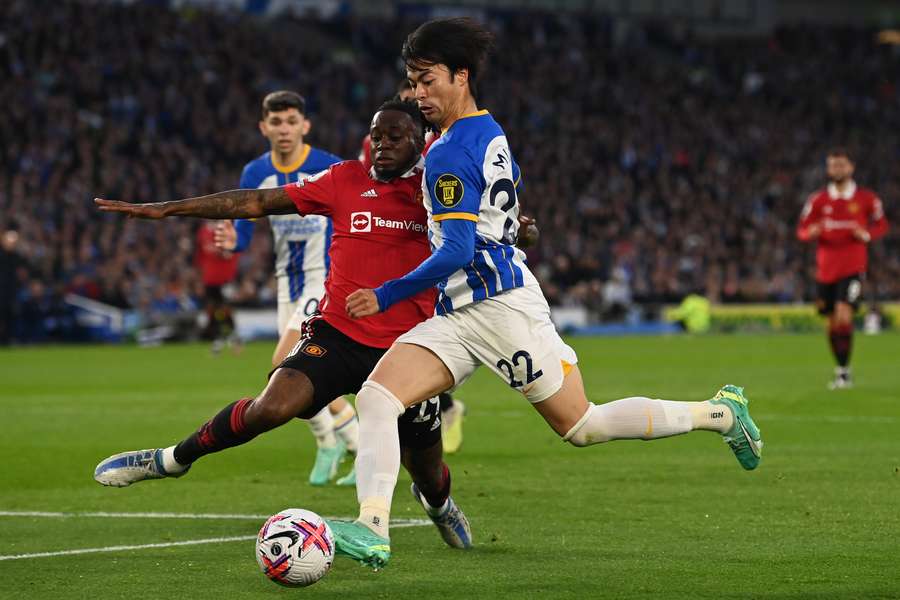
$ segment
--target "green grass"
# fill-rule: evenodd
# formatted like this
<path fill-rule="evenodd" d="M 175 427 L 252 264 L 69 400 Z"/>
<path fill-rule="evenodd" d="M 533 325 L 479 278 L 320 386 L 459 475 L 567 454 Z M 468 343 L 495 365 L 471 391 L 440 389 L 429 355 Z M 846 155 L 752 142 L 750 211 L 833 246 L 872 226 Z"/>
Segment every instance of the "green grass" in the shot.
<path fill-rule="evenodd" d="M 308 590 L 287 590 L 270 583 L 257 570 L 251 541 L 0 561 L 0 598 L 387 598 L 723 598 L 847 598 L 900 597 L 900 336 L 858 337 L 854 361 L 858 385 L 853 391 L 826 392 L 831 366 L 823 336 L 766 336 L 575 339 L 589 395 L 595 403 L 629 395 L 704 400 L 725 382 L 744 384 L 766 444 L 760 469 L 744 473 L 718 435 L 703 432 L 654 442 L 623 441 L 578 450 L 562 443 L 523 400 L 484 369 L 458 392 L 469 407 L 462 453 L 450 458 L 455 497 L 471 519 L 477 546 L 470 552 L 448 550 L 431 527 L 395 529 L 392 541 L 394 556 L 386 571 L 374 573 L 340 558 L 326 578 Z M 269 514 L 293 505 L 332 515 L 355 515 L 355 493 L 351 490 L 306 485 L 314 445 L 304 423 L 292 423 L 245 446 L 203 459 L 184 479 L 142 483 L 125 489 L 102 488 L 90 477 L 97 461 L 117 451 L 173 444 L 230 401 L 256 393 L 264 383 L 271 344 L 255 344 L 241 356 L 211 357 L 205 346 L 48 348 L 0 351 L 0 511 L 150 511 Z M 0 516 L 0 555 L 256 534 L 261 523 L 250 520 L 63 518 Z M 408 477 L 403 473 L 395 500 L 395 517 L 422 517 L 408 493 Z"/>

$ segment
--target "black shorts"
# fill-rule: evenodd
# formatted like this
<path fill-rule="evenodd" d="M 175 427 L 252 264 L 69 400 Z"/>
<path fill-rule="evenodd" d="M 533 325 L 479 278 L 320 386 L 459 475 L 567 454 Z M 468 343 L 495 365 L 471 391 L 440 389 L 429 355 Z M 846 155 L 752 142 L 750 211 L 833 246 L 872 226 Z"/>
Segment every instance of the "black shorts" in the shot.
<path fill-rule="evenodd" d="M 224 299 L 221 285 L 206 285 L 204 297 L 208 302 L 213 303 L 220 304 L 224 302 Z"/>
<path fill-rule="evenodd" d="M 832 283 L 818 283 L 818 289 L 817 308 L 820 314 L 825 315 L 830 315 L 834 310 L 836 303 L 843 302 L 851 305 L 855 311 L 858 307 L 862 294 L 862 286 L 864 279 L 864 273 L 859 273 L 844 278 Z"/>
<path fill-rule="evenodd" d="M 313 406 L 298 417 L 309 419 L 336 398 L 344 394 L 357 393 L 382 356 L 386 353 L 386 349 L 370 347 L 353 340 L 329 324 L 319 315 L 314 315 L 303 323 L 300 340 L 290 353 L 277 368 L 290 368 L 304 373 L 310 380 L 314 388 Z M 409 408 L 398 420 L 399 436 L 401 446 L 412 448 L 427 448 L 441 441 L 440 410 L 438 399 L 434 398 Z"/>

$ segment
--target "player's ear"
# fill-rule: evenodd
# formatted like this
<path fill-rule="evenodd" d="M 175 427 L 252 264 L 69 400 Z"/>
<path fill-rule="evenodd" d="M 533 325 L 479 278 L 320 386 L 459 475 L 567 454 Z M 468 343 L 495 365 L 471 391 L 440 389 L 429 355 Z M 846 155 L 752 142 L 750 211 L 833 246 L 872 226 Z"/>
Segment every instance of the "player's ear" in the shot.
<path fill-rule="evenodd" d="M 309 132 L 311 128 L 311 121 L 308 119 L 304 117 L 303 119 L 303 123 L 301 129 L 301 134 L 305 137 Z"/>
<path fill-rule="evenodd" d="M 264 120 L 260 120 L 258 124 L 259 130 L 261 134 L 265 137 L 268 137 L 267 134 L 266 124 Z"/>
<path fill-rule="evenodd" d="M 467 86 L 468 84 L 469 72 L 467 68 L 460 68 L 455 71 L 453 75 L 455 82 L 461 86 Z"/>

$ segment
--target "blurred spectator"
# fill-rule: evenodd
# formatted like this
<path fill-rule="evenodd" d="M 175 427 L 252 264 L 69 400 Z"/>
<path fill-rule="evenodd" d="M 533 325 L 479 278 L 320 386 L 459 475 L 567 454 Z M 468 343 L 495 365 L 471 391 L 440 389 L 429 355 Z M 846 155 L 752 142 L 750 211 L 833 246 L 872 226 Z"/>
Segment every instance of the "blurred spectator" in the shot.
<path fill-rule="evenodd" d="M 622 25 L 609 18 L 520 12 L 492 21 L 499 50 L 491 60 L 478 99 L 503 125 L 524 174 L 524 211 L 535 216 L 543 235 L 528 254 L 553 304 L 587 306 L 597 314 L 607 313 L 611 291 L 645 305 L 676 302 L 697 288 L 714 302 L 799 302 L 815 294 L 808 253 L 791 235 L 805 196 L 825 184 L 821 161 L 828 146 L 847 145 L 860 156 L 859 183 L 880 191 L 890 220 L 900 223 L 900 55 L 874 43 L 873 31 L 819 28 L 786 28 L 767 38 L 702 41 L 658 23 Z M 21 238 L 18 251 L 33 278 L 55 293 L 58 285 L 124 308 L 161 311 L 167 295 L 198 297 L 201 288 L 191 257 L 196 223 L 137 223 L 95 213 L 92 196 L 144 201 L 199 195 L 225 188 L 237 178 L 245 158 L 264 151 L 255 132 L 258 98 L 277 88 L 301 89 L 316 120 L 309 142 L 342 156 L 356 156 L 372 110 L 395 91 L 400 44 L 417 21 L 340 18 L 321 23 L 287 16 L 276 23 L 240 15 L 164 9 L 148 3 L 11 0 L 0 3 L 0 139 L 0 225 L 15 217 Z M 237 299 L 248 306 L 272 302 L 271 241 L 262 231 L 238 261 Z M 881 299 L 900 299 L 900 227 L 871 247 L 870 296 Z M 625 280 L 613 278 L 618 268 L 624 268 Z"/>
<path fill-rule="evenodd" d="M 669 317 L 676 322 L 686 331 L 690 333 L 704 333 L 710 330 L 711 319 L 710 302 L 705 298 L 697 294 L 688 294 L 678 307 L 669 313 Z"/>

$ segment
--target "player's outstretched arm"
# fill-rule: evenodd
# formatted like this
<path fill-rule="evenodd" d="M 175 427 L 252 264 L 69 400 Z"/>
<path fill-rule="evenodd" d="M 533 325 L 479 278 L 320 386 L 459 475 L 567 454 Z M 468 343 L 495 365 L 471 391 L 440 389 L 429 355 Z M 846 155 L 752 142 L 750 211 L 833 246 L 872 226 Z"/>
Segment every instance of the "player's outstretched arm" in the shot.
<path fill-rule="evenodd" d="M 142 204 L 134 204 L 120 201 L 95 198 L 94 201 L 100 211 L 124 213 L 129 217 L 147 219 L 158 219 L 175 216 L 217 219 L 256 218 L 272 214 L 290 214 L 298 211 L 283 187 L 270 189 L 241 189 L 222 192 L 201 197 L 165 202 Z"/>

